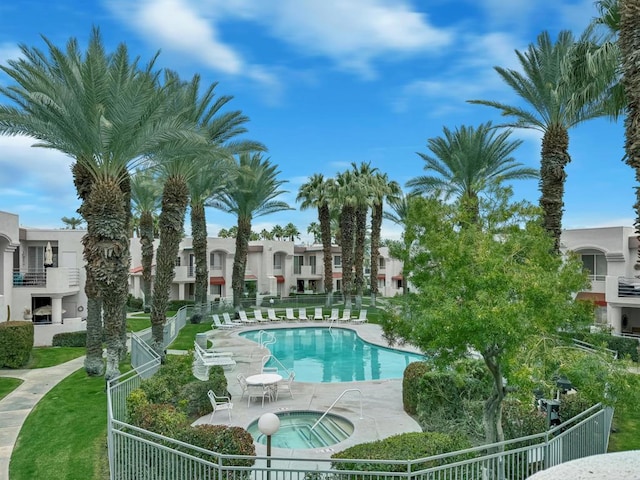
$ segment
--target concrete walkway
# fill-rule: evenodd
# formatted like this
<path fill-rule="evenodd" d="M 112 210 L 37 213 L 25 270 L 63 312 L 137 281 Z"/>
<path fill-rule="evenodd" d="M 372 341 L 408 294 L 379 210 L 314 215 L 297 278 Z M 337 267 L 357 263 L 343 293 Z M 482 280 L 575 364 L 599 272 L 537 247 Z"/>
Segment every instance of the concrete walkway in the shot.
<path fill-rule="evenodd" d="M 60 381 L 75 371 L 83 367 L 84 360 L 83 356 L 60 365 L 46 368 L 22 370 L 14 370 L 4 369 L 0 370 L 0 377 L 11 377 L 23 380 L 22 384 L 0 401 L 0 480 L 9 480 L 9 465 L 12 452 L 22 426 L 27 417 L 39 400 Z"/>

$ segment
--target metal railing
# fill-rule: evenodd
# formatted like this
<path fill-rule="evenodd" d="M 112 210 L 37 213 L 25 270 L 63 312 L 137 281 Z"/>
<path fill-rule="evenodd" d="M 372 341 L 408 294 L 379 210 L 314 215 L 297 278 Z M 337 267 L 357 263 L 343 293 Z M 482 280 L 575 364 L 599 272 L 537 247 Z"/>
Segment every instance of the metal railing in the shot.
<path fill-rule="evenodd" d="M 126 398 L 142 381 L 155 373 L 160 368 L 160 359 L 151 348 L 143 347 L 142 335 L 132 335 L 132 360 L 135 348 L 137 361 L 142 361 L 147 354 L 152 359 L 108 383 L 107 394 L 108 422 L 108 448 L 111 480 L 171 479 L 182 478 L 217 480 L 261 480 L 272 476 L 280 480 L 325 480 L 355 478 L 359 480 L 439 480 L 468 479 L 523 480 L 538 471 L 552 467 L 561 463 L 591 455 L 606 453 L 613 414 L 613 408 L 596 405 L 570 420 L 546 432 L 499 443 L 413 460 L 330 459 L 306 458 L 296 455 L 294 463 L 290 457 L 270 456 L 271 466 L 267 467 L 267 456 L 255 456 L 225 455 L 194 446 L 138 428 L 127 423 Z M 183 314 L 175 317 L 177 331 L 184 325 L 176 317 L 187 318 L 186 308 Z M 327 411 L 347 392 L 355 389 L 344 391 Z"/>
<path fill-rule="evenodd" d="M 353 392 L 358 392 L 360 401 L 360 419 L 363 419 L 362 393 L 360 389 L 347 389 L 342 392 L 331 405 L 313 425 L 311 428 L 312 431 L 332 409 L 337 403 L 346 393 Z"/>

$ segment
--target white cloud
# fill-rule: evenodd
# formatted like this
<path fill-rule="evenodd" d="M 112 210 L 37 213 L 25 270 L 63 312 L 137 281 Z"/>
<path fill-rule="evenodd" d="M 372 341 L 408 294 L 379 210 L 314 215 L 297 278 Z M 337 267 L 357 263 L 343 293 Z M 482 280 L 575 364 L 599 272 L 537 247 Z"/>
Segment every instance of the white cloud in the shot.
<path fill-rule="evenodd" d="M 11 43 L 0 43 L 0 65 L 5 65 L 8 60 L 15 60 L 22 56 L 19 48 L 15 44 Z"/>

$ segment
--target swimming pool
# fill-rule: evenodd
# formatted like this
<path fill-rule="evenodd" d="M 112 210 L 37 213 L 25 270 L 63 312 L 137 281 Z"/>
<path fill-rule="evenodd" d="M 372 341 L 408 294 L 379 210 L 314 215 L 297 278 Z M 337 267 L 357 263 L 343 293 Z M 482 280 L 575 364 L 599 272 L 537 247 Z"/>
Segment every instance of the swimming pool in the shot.
<path fill-rule="evenodd" d="M 275 336 L 275 343 L 267 346 L 278 361 L 288 370 L 295 370 L 296 381 L 329 383 L 402 378 L 404 370 L 409 363 L 424 360 L 424 356 L 379 346 L 363 341 L 354 330 L 339 328 L 317 327 L 303 327 L 301 328 L 284 328 L 268 329 Z M 239 333 L 243 337 L 259 344 L 260 330 Z M 270 360 L 267 366 L 279 367 L 276 361 Z M 285 378 L 287 372 L 280 372 Z"/>

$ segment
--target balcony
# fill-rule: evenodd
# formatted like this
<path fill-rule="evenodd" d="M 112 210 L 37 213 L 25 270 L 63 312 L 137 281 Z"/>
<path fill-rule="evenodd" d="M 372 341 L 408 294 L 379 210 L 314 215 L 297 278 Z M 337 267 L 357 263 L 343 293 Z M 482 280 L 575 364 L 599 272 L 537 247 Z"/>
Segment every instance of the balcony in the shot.
<path fill-rule="evenodd" d="M 193 282 L 195 278 L 195 272 L 196 266 L 178 266 L 174 268 L 174 277 L 173 281 L 179 283 L 189 282 Z"/>
<path fill-rule="evenodd" d="M 56 294 L 67 295 L 79 292 L 80 288 L 80 277 L 78 268 L 56 267 L 50 267 L 43 271 L 27 270 L 16 270 L 13 274 L 13 286 L 16 288 L 30 288 L 38 291 L 38 293 L 51 295 Z"/>

